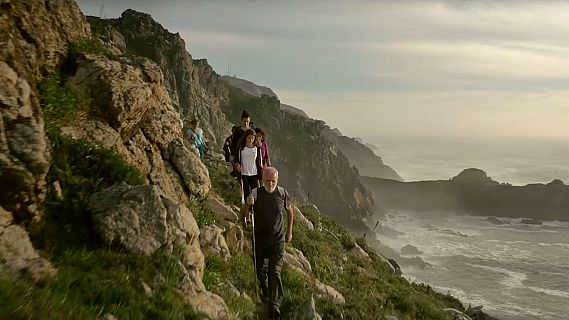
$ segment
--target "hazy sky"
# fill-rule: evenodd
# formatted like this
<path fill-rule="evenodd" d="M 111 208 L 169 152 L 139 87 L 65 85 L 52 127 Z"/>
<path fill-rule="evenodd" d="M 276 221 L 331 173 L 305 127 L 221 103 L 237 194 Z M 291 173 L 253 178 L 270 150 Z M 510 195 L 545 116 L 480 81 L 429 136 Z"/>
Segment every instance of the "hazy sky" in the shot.
<path fill-rule="evenodd" d="M 98 16 L 103 4 L 103 16 L 118 17 L 127 7 L 149 13 L 170 32 L 179 32 L 186 42 L 187 48 L 194 58 L 206 58 L 219 74 L 225 74 L 229 65 L 237 76 L 271 88 L 277 93 L 282 102 L 299 107 L 312 116 L 323 120 L 351 136 L 486 137 L 569 137 L 569 1 L 259 1 L 95 1 L 79 0 L 79 5 L 85 14 Z"/>

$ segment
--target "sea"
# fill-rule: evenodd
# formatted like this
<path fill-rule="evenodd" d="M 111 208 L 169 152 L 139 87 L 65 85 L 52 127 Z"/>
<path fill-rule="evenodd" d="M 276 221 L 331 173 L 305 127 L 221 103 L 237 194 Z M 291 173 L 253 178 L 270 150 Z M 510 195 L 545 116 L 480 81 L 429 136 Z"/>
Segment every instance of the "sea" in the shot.
<path fill-rule="evenodd" d="M 455 296 L 468 306 L 483 305 L 486 312 L 502 320 L 523 320 L 528 319 L 551 320 L 569 319 L 569 222 L 546 221 L 541 225 L 521 224 L 521 218 L 501 218 L 506 224 L 497 225 L 487 221 L 487 217 L 460 215 L 456 213 L 439 212 L 391 211 L 381 218 L 381 225 L 401 232 L 398 236 L 378 234 L 378 238 L 386 245 L 397 251 L 409 244 L 418 248 L 420 257 L 431 266 L 423 269 L 412 266 L 402 266 L 403 275 L 411 281 L 430 284 L 435 290 Z M 464 169 L 472 167 L 483 169 L 495 180 L 521 186 L 530 183 L 547 183 L 557 178 L 569 184 L 569 140 L 558 139 L 546 140 L 533 139 L 471 140 L 413 139 L 368 139 L 366 139 L 377 147 L 376 152 L 407 181 L 430 180 L 446 180 L 456 175 Z"/>
<path fill-rule="evenodd" d="M 552 138 L 548 139 L 528 138 L 494 138 L 425 138 L 389 138 L 372 136 L 364 138 L 364 142 L 369 142 L 378 148 L 373 151 L 382 158 L 384 163 L 394 168 L 405 181 L 440 180 L 449 179 L 459 174 L 464 168 L 478 168 L 483 170 L 496 181 L 510 183 L 514 185 L 524 185 L 530 183 L 548 183 L 555 179 L 560 179 L 569 185 L 569 138 Z"/>

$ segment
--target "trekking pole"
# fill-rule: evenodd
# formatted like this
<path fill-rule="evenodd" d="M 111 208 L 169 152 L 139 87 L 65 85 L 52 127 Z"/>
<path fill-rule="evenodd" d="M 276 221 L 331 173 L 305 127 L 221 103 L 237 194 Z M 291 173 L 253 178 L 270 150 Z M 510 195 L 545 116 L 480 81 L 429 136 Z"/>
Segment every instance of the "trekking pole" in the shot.
<path fill-rule="evenodd" d="M 241 175 L 240 181 L 240 185 L 241 189 L 240 188 L 241 194 L 241 203 L 243 207 L 245 205 L 244 190 L 243 183 L 243 179 Z M 243 225 L 246 230 L 247 228 L 247 216 L 246 214 L 243 218 Z"/>
<path fill-rule="evenodd" d="M 257 265 L 256 252 L 256 246 L 255 229 L 254 208 L 251 206 L 251 216 L 252 236 L 253 257 L 254 259 L 254 271 L 255 279 L 257 276 L 257 268 L 256 263 Z M 258 292 L 258 288 L 257 281 L 255 281 L 255 294 L 257 298 L 259 296 Z"/>

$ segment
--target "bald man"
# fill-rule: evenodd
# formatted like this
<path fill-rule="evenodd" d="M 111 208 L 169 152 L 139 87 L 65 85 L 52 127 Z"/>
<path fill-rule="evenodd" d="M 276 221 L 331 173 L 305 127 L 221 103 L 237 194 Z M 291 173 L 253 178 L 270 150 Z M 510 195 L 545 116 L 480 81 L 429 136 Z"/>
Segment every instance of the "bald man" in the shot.
<path fill-rule="evenodd" d="M 257 277 L 260 283 L 261 291 L 261 300 L 269 306 L 269 319 L 281 319 L 279 307 L 282 301 L 283 291 L 281 276 L 285 246 L 285 241 L 290 242 L 292 238 L 294 215 L 288 192 L 283 188 L 278 186 L 278 171 L 273 167 L 268 167 L 263 170 L 261 187 L 255 188 L 247 199 L 245 210 L 252 207 L 254 211 L 255 233 L 255 245 Z M 285 210 L 288 214 L 288 227 L 285 237 L 283 217 Z M 268 259 L 268 269 L 264 261 Z"/>

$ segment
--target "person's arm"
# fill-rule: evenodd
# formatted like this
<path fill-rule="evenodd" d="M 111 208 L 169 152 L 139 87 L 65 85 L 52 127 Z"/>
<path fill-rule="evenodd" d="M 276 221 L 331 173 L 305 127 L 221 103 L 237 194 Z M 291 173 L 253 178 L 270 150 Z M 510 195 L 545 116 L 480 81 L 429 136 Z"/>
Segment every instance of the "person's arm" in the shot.
<path fill-rule="evenodd" d="M 294 212 L 293 207 L 291 204 L 287 210 L 288 214 L 288 226 L 286 242 L 291 242 L 293 237 L 293 230 L 294 216 Z"/>
<path fill-rule="evenodd" d="M 266 160 L 267 166 L 271 167 L 272 166 L 271 164 L 269 150 L 268 144 L 264 144 L 266 145 Z"/>

